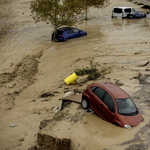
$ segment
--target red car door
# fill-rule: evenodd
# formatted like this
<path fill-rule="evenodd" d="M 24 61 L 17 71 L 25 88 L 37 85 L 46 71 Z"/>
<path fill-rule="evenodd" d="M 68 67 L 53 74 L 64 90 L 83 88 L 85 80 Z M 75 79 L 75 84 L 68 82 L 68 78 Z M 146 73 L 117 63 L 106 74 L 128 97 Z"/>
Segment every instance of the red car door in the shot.
<path fill-rule="evenodd" d="M 105 92 L 104 90 L 98 87 L 97 87 L 91 92 L 90 96 L 91 100 L 91 108 L 100 116 L 105 120 L 106 120 L 106 116 L 105 111 L 104 104 L 102 100 L 104 96 Z"/>
<path fill-rule="evenodd" d="M 106 116 L 106 120 L 112 123 L 114 122 L 115 118 L 115 112 L 116 108 L 115 107 L 115 103 L 112 97 L 107 93 L 106 93 L 103 99 L 104 105 L 103 109 Z"/>

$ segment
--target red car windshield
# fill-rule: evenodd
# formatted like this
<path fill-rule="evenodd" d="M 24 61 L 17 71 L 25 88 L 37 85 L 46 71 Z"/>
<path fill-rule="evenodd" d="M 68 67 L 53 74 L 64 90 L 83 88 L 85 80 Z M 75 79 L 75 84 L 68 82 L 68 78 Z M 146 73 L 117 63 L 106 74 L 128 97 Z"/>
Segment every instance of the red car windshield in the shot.
<path fill-rule="evenodd" d="M 127 98 L 123 99 L 116 99 L 118 109 L 118 113 L 121 115 L 128 116 L 133 116 L 138 114 L 138 111 L 135 105 L 131 99 L 132 98 Z"/>

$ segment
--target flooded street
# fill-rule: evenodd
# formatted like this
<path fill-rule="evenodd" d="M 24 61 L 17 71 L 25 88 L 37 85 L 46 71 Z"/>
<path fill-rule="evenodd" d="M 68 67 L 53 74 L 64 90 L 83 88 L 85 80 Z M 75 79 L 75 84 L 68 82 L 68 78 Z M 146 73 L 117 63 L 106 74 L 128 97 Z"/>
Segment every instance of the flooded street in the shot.
<path fill-rule="evenodd" d="M 59 137 L 72 138 L 72 150 L 98 150 L 103 149 L 118 150 L 143 148 L 148 149 L 150 144 L 149 137 L 150 102 L 150 86 L 149 88 L 150 81 L 149 76 L 144 80 L 146 84 L 141 83 L 137 77 L 140 73 L 143 75 L 150 75 L 150 65 L 142 66 L 150 60 L 150 19 L 145 18 L 139 19 L 123 19 L 111 18 L 112 9 L 116 6 L 128 6 L 132 7 L 136 10 L 147 12 L 148 10 L 137 4 L 126 0 L 112 0 L 110 5 L 106 8 L 102 9 L 97 9 L 91 8 L 88 14 L 89 21 L 84 20 L 82 24 L 77 25 L 78 28 L 87 32 L 87 37 L 83 37 L 60 43 L 51 41 L 51 36 L 53 29 L 51 26 L 42 22 L 35 24 L 31 16 L 29 0 L 0 0 L 0 150 L 24 150 L 36 145 L 37 132 L 39 132 Z M 120 87 L 126 91 L 134 100 L 140 112 L 144 118 L 144 122 L 130 130 L 126 130 L 111 124 L 103 120 L 94 113 L 90 114 L 86 113 L 82 109 L 78 109 L 79 105 L 72 102 L 64 111 L 74 117 L 75 114 L 79 115 L 78 121 L 72 123 L 70 117 L 69 120 L 58 121 L 54 125 L 51 123 L 45 128 L 39 131 L 40 122 L 45 119 L 52 119 L 55 113 L 51 111 L 52 107 L 59 107 L 60 103 L 58 99 L 62 97 L 66 91 L 71 91 L 77 88 L 82 91 L 91 83 L 101 81 L 108 81 L 115 84 L 122 83 Z M 94 62 L 98 62 L 98 69 L 102 72 L 102 76 L 96 80 L 74 85 L 65 86 L 64 79 L 74 72 L 75 69 L 89 67 L 89 62 L 94 57 Z M 46 92 L 52 92 L 54 96 L 43 98 L 40 95 Z M 11 124 L 17 124 L 15 128 L 10 127 Z M 83 77 L 78 77 L 79 83 Z"/>

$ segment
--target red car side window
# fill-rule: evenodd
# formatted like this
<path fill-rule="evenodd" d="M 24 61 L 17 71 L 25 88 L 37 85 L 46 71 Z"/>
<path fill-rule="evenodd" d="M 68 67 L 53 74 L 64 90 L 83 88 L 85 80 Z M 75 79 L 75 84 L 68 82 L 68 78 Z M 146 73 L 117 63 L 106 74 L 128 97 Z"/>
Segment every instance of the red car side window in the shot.
<path fill-rule="evenodd" d="M 105 96 L 104 101 L 104 102 L 106 105 L 107 106 L 109 107 L 107 108 L 111 108 L 114 112 L 115 108 L 115 105 L 113 100 L 111 96 L 107 93 Z"/>
<path fill-rule="evenodd" d="M 103 101 L 103 97 L 105 93 L 106 92 L 102 89 L 98 87 L 93 91 L 96 96 Z"/>

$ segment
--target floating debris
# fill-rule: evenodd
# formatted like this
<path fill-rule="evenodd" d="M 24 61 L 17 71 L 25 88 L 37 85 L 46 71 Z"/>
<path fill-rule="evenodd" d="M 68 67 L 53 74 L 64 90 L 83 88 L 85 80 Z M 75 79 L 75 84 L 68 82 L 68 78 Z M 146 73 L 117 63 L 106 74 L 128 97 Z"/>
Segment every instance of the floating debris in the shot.
<path fill-rule="evenodd" d="M 17 126 L 17 124 L 10 124 L 9 127 L 13 127 L 12 128 Z"/>

